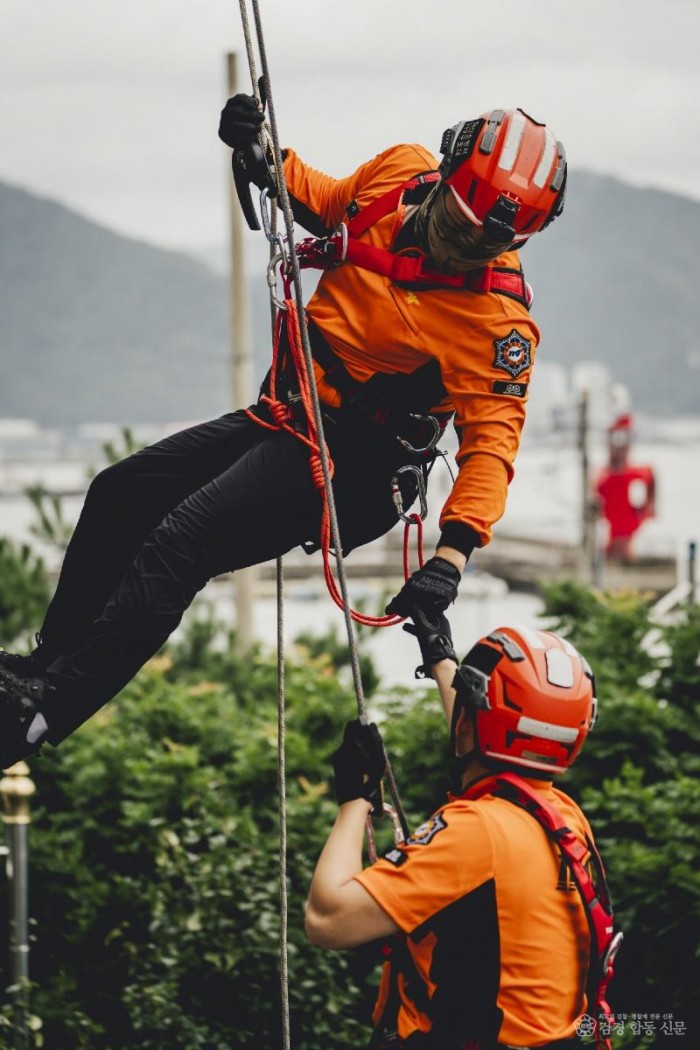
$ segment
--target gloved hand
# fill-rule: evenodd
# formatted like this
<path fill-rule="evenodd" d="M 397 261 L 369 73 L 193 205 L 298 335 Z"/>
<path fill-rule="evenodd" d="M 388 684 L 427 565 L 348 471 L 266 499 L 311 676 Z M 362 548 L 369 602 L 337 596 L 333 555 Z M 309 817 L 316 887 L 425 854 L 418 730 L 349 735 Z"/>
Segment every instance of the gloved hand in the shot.
<path fill-rule="evenodd" d="M 461 574 L 453 564 L 442 557 L 434 556 L 426 562 L 424 566 L 412 574 L 399 592 L 386 607 L 386 613 L 415 619 L 415 613 L 423 613 L 431 622 L 435 622 L 437 616 L 445 611 L 449 605 L 456 600 Z"/>
<path fill-rule="evenodd" d="M 261 125 L 264 120 L 264 115 L 255 98 L 248 95 L 239 93 L 229 99 L 222 110 L 218 134 L 221 140 L 233 149 L 243 148 L 256 141 Z"/>
<path fill-rule="evenodd" d="M 423 664 L 416 668 L 415 674 L 417 678 L 433 677 L 432 666 L 444 659 L 449 659 L 459 664 L 458 659 L 454 650 L 450 624 L 443 612 L 438 614 L 433 619 L 429 619 L 425 614 L 418 610 L 412 614 L 414 623 L 403 625 L 403 630 L 417 638 L 420 647 Z"/>
<path fill-rule="evenodd" d="M 336 797 L 339 805 L 357 798 L 363 798 L 373 803 L 373 812 L 381 813 L 382 800 L 381 795 L 381 782 L 385 769 L 386 761 L 382 739 L 376 724 L 363 724 L 357 719 L 346 724 L 342 743 L 332 756 Z"/>

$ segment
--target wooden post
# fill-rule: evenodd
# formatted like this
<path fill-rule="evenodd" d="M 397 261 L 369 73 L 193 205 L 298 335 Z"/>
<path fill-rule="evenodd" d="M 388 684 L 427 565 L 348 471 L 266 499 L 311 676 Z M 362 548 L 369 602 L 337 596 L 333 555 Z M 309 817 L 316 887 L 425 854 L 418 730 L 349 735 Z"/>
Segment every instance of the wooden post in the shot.
<path fill-rule="evenodd" d="M 249 323 L 244 260 L 243 221 L 230 170 L 229 172 L 230 256 L 230 323 L 231 357 L 231 387 L 233 408 L 238 409 L 248 405 L 252 397 L 252 378 Z M 257 579 L 257 571 L 255 566 L 235 571 L 234 578 L 234 596 L 237 644 L 240 651 L 244 652 L 250 650 L 255 638 L 254 611 L 254 595 Z M 229 97 L 237 92 L 237 55 L 229 52 L 226 57 L 227 82 Z"/>
<path fill-rule="evenodd" d="M 602 569 L 598 531 L 598 505 L 592 491 L 588 444 L 589 432 L 589 391 L 583 388 L 580 395 L 578 442 L 580 457 L 581 479 L 581 547 L 580 570 L 582 579 L 588 584 L 601 586 Z"/>

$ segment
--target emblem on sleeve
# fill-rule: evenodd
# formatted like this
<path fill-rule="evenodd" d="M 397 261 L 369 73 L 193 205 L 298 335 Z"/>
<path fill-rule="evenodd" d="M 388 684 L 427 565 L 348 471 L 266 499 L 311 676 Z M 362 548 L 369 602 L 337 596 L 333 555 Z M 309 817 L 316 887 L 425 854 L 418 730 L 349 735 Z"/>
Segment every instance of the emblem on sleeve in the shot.
<path fill-rule="evenodd" d="M 425 845 L 429 844 L 438 832 L 446 828 L 447 824 L 441 814 L 437 813 L 413 832 L 407 840 L 407 844 L 412 844 Z"/>
<path fill-rule="evenodd" d="M 495 368 L 506 371 L 514 380 L 530 367 L 532 362 L 531 355 L 531 342 L 520 334 L 516 329 L 512 329 L 510 333 L 504 338 L 499 340 L 494 340 L 495 355 L 493 364 Z"/>

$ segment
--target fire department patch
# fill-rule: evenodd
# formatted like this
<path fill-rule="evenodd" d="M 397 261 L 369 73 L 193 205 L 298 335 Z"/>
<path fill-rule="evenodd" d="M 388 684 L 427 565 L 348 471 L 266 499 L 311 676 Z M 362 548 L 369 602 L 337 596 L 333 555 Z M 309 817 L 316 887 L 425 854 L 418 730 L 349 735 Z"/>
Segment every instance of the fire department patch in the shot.
<path fill-rule="evenodd" d="M 437 833 L 448 826 L 440 813 L 434 815 L 411 834 L 407 840 L 407 844 L 413 844 L 426 845 L 431 842 Z"/>
<path fill-rule="evenodd" d="M 506 371 L 514 380 L 531 366 L 531 342 L 523 336 L 514 328 L 504 339 L 494 340 L 495 355 L 493 364 L 495 368 Z"/>

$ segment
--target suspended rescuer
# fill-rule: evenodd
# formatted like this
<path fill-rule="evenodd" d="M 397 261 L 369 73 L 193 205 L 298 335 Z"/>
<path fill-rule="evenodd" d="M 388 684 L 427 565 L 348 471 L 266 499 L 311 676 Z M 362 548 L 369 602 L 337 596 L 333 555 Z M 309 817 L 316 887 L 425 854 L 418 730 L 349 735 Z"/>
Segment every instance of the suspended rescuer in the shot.
<path fill-rule="evenodd" d="M 388 605 L 392 613 L 443 611 L 456 598 L 461 574 L 472 550 L 487 543 L 503 511 L 523 423 L 538 330 L 528 313 L 530 296 L 516 250 L 562 212 L 566 179 L 565 151 L 550 130 L 520 110 L 496 110 L 456 125 L 443 135 L 441 163 L 421 145 L 392 146 L 346 178 L 336 179 L 310 168 L 291 148 L 285 152 L 284 171 L 297 221 L 319 238 L 345 223 L 347 254 L 324 271 L 307 311 L 327 443 L 334 462 L 334 493 L 344 553 L 387 532 L 397 520 L 391 481 L 397 477 L 406 509 L 416 496 L 418 480 L 410 465 L 424 478 L 435 457 L 434 440 L 453 418 L 459 436 L 458 475 L 441 515 L 441 533 L 435 553 Z M 102 471 L 92 482 L 34 651 L 29 657 L 0 653 L 0 769 L 35 751 L 45 739 L 57 745 L 125 685 L 175 629 L 195 595 L 214 575 L 270 560 L 298 545 L 317 547 L 322 503 L 310 473 L 306 447 L 289 432 L 271 429 L 268 402 L 260 403 L 180 432 Z M 219 135 L 236 153 L 256 143 L 264 116 L 251 96 L 235 95 L 222 111 Z M 297 400 L 295 378 L 283 369 L 273 391 L 269 375 L 260 393 L 293 407 Z"/>
<path fill-rule="evenodd" d="M 324 948 L 348 948 L 377 940 L 383 941 L 385 962 L 373 1019 L 376 1026 L 368 1047 L 374 1050 L 513 1050 L 578 1048 L 578 1033 L 599 1035 L 598 1012 L 610 1017 L 604 997 L 620 935 L 613 939 L 613 918 L 602 867 L 587 819 L 572 799 L 552 785 L 575 759 L 597 717 L 594 681 L 588 664 L 569 642 L 549 632 L 503 627 L 478 641 L 458 667 L 447 619 L 441 616 L 437 630 L 415 620 L 426 672 L 436 679 L 450 729 L 453 794 L 424 824 L 370 867 L 362 868 L 363 831 L 368 813 L 381 809 L 380 786 L 386 760 L 377 726 L 350 722 L 333 760 L 339 813 L 317 864 L 309 894 L 305 925 L 311 941 Z M 597 1046 L 610 1046 L 603 1035 Z"/>

